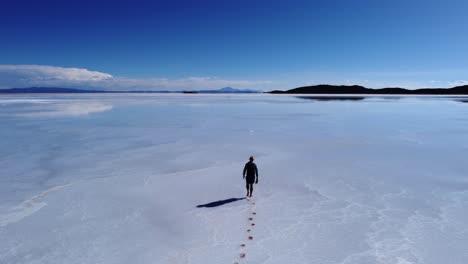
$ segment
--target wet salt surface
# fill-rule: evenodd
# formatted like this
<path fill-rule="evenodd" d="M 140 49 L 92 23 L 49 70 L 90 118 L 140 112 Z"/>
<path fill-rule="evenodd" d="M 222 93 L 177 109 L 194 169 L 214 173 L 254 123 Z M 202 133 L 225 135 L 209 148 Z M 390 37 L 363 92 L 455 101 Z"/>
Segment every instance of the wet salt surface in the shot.
<path fill-rule="evenodd" d="M 468 147 L 468 106 L 464 97 L 367 97 L 357 100 L 338 100 L 265 95 L 42 95 L 0 96 L 0 243 L 0 263 L 331 263 L 468 263 L 468 167 L 465 160 Z M 241 172 L 249 155 L 255 155 L 260 174 L 251 202 L 240 199 L 219 206 L 199 208 L 195 206 L 240 197 L 246 193 Z M 250 202 L 256 203 L 254 217 Z"/>

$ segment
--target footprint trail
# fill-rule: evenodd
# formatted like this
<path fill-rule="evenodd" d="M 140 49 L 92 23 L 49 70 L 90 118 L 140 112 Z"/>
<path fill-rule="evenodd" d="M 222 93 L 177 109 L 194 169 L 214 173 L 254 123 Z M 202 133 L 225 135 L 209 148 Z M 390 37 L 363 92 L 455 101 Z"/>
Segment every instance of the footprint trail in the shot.
<path fill-rule="evenodd" d="M 254 221 L 254 217 L 253 219 L 252 215 L 254 216 L 258 214 L 255 211 L 255 203 L 251 199 L 247 199 L 249 206 L 248 214 L 246 223 L 250 228 L 246 228 L 246 232 L 249 234 L 246 237 L 248 241 L 252 241 L 254 238 L 253 234 L 253 230 L 252 228 L 255 227 L 256 223 Z M 244 251 L 247 248 L 248 244 L 244 242 L 241 242 L 240 245 L 241 250 L 238 256 L 240 256 L 239 257 L 238 261 L 234 262 L 234 264 L 240 264 L 242 260 L 246 259 L 247 255 Z"/>

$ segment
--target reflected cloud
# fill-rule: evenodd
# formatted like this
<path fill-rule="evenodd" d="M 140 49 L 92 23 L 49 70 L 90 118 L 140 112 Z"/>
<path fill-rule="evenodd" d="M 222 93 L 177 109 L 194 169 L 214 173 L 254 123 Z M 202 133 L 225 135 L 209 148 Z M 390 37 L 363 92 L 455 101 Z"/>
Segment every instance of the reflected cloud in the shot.
<path fill-rule="evenodd" d="M 7 98 L 9 99 L 0 99 L 0 105 L 15 104 L 43 104 L 52 102 L 51 100 L 45 99 L 31 99 L 25 98 L 17 99 L 13 99 Z"/>
<path fill-rule="evenodd" d="M 25 117 L 54 117 L 73 116 L 77 116 L 88 115 L 94 113 L 106 111 L 110 110 L 114 107 L 112 105 L 103 103 L 95 102 L 72 102 L 70 103 L 57 103 L 41 105 L 40 107 L 36 106 L 30 108 L 25 112 L 18 114 L 18 116 Z"/>

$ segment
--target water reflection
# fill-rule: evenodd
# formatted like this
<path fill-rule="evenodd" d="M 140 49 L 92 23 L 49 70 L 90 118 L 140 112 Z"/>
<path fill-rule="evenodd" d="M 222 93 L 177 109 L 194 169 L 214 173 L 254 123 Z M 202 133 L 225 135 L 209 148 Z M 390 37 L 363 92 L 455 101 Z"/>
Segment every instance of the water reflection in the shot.
<path fill-rule="evenodd" d="M 328 95 L 324 96 L 318 95 L 314 95 L 310 96 L 295 96 L 296 98 L 309 100 L 320 101 L 364 101 L 362 100 L 371 101 L 378 101 L 382 102 L 387 101 L 396 101 L 404 99 L 434 100 L 444 100 L 449 99 L 458 102 L 464 103 L 468 103 L 468 97 L 458 97 L 436 96 L 406 96 L 408 97 L 400 96 L 367 96 L 345 95 L 338 95 L 340 96 Z"/>
<path fill-rule="evenodd" d="M 310 100 L 323 101 L 358 101 L 363 100 L 367 97 L 359 96 L 297 96 L 297 98 Z"/>

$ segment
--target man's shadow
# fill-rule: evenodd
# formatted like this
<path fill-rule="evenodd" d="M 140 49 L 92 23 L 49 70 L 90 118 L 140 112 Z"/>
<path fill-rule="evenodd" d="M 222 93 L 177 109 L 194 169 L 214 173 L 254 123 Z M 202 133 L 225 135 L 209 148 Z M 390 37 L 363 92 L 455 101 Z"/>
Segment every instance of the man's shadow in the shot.
<path fill-rule="evenodd" d="M 242 198 L 231 198 L 223 200 L 221 200 L 205 204 L 195 206 L 198 208 L 206 207 L 210 208 L 213 207 L 217 207 L 225 204 L 230 203 L 237 201 L 247 199 L 244 197 Z"/>

